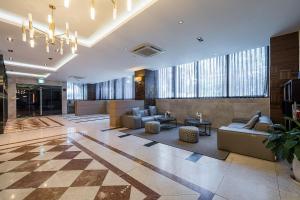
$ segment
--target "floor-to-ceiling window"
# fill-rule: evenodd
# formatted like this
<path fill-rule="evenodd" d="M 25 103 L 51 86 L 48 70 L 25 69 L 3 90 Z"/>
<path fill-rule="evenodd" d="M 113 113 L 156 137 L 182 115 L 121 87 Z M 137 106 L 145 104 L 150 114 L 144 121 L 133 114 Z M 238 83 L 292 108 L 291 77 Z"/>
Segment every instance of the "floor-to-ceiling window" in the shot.
<path fill-rule="evenodd" d="M 213 97 L 268 97 L 268 86 L 269 60 L 268 47 L 261 47 L 259 48 L 251 49 L 238 52 L 227 55 L 200 60 L 192 63 L 178 65 L 173 67 L 163 68 L 157 70 L 157 98 L 190 98 Z"/>
<path fill-rule="evenodd" d="M 133 99 L 134 97 L 133 90 L 134 92 L 134 86 L 133 77 L 131 76 L 127 77 L 125 77 L 118 79 L 111 80 L 103 82 L 97 83 L 96 86 L 96 99 L 100 100 L 101 99 Z"/>

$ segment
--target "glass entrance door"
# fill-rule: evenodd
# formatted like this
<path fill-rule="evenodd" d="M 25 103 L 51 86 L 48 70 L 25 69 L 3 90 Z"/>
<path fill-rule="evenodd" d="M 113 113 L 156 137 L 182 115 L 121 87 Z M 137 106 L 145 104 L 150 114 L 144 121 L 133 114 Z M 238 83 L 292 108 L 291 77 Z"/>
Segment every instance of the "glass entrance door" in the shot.
<path fill-rule="evenodd" d="M 62 114 L 62 90 L 60 86 L 49 86 L 17 84 L 17 92 L 16 96 L 17 98 L 16 102 L 17 106 L 17 117 L 28 117 L 44 115 L 53 115 Z"/>
<path fill-rule="evenodd" d="M 17 84 L 16 102 L 17 106 L 17 117 L 29 117 L 36 116 L 40 115 L 40 93 L 39 88 L 36 87 L 32 85 L 21 85 Z"/>

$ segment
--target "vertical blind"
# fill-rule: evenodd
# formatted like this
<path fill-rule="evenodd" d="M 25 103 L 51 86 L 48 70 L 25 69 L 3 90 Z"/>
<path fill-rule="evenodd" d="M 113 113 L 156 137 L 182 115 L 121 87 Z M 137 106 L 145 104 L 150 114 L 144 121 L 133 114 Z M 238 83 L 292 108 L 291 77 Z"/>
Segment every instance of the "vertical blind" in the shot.
<path fill-rule="evenodd" d="M 197 78 L 196 67 L 194 63 L 187 63 L 189 64 L 184 64 L 176 66 L 175 69 L 175 98 L 186 98 L 193 97 L 197 96 Z"/>
<path fill-rule="evenodd" d="M 157 76 L 158 76 L 157 80 L 158 92 L 158 97 L 161 98 L 170 98 L 174 97 L 174 93 L 172 87 L 173 89 L 173 78 L 172 67 L 167 67 L 169 68 L 162 68 L 157 71 Z"/>
<path fill-rule="evenodd" d="M 221 57 L 217 57 L 201 60 L 198 63 L 198 82 L 199 86 L 198 91 L 198 97 L 226 97 L 227 93 L 227 84 L 226 86 L 227 79 L 227 75 L 226 56 L 219 56 Z"/>
<path fill-rule="evenodd" d="M 101 99 L 133 99 L 133 89 L 134 85 L 133 78 L 131 75 L 130 77 L 126 77 L 118 79 L 111 80 L 103 82 L 97 83 L 96 86 L 96 99 L 100 100 Z"/>
<path fill-rule="evenodd" d="M 86 88 L 84 84 L 71 82 L 67 82 L 67 99 L 70 100 L 81 100 L 86 99 L 87 95 L 86 92 Z"/>
<path fill-rule="evenodd" d="M 268 51 L 266 47 L 262 47 L 264 48 L 259 48 L 248 50 L 243 51 L 235 53 L 229 55 L 229 96 L 235 97 L 236 96 L 268 96 Z"/>
<path fill-rule="evenodd" d="M 201 60 L 197 62 L 179 65 L 174 67 L 162 68 L 157 71 L 157 98 L 184 98 L 207 97 L 268 97 L 268 84 L 269 62 L 268 47 L 262 47 L 260 48 L 250 49 L 227 55 Z"/>

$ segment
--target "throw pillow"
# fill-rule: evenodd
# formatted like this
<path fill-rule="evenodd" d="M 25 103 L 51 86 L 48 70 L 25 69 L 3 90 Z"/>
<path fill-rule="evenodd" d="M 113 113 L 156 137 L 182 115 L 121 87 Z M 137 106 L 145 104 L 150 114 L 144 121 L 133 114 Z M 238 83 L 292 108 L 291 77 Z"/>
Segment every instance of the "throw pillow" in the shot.
<path fill-rule="evenodd" d="M 149 106 L 149 111 L 151 116 L 157 115 L 157 111 L 156 106 Z"/>
<path fill-rule="evenodd" d="M 137 106 L 136 108 L 132 108 L 132 114 L 135 116 L 140 116 L 140 110 Z"/>
<path fill-rule="evenodd" d="M 245 125 L 244 128 L 250 129 L 254 128 L 255 124 L 257 123 L 259 119 L 259 115 L 257 115 L 253 116 Z"/>

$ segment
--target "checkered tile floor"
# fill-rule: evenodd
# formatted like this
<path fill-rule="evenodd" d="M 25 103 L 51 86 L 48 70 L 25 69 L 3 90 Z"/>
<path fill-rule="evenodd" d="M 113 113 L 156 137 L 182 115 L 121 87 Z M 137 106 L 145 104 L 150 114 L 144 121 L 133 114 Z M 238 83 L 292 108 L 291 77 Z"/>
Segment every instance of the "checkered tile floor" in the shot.
<path fill-rule="evenodd" d="M 5 128 L 5 133 L 13 133 L 22 131 L 35 130 L 33 129 L 49 128 L 58 127 L 62 126 L 62 124 L 54 120 L 49 117 L 35 117 L 31 118 L 24 118 L 13 120 L 7 122 Z"/>
<path fill-rule="evenodd" d="M 142 199 L 146 196 L 127 182 L 120 176 L 110 170 L 75 145 L 65 139 L 52 140 L 42 144 L 35 144 L 23 146 L 15 148 L 8 152 L 4 153 L 0 153 L 0 199 L 24 199 L 29 200 L 52 199 L 62 199 L 60 200 L 70 199 L 74 200 L 81 199 L 87 200 L 94 199 L 111 199 L 113 200 Z"/>

